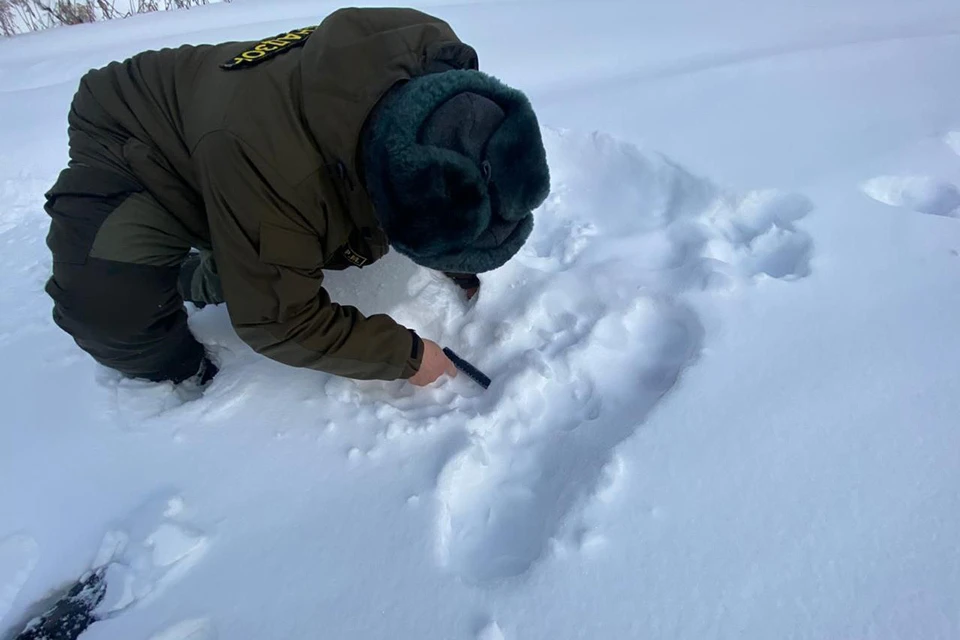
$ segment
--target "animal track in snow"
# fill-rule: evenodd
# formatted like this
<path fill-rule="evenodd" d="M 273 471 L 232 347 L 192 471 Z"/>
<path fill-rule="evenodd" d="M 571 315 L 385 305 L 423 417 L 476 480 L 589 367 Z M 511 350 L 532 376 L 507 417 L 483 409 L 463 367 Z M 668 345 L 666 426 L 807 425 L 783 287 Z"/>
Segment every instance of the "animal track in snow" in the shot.
<path fill-rule="evenodd" d="M 960 190 L 952 184 L 935 178 L 922 176 L 881 176 L 865 182 L 862 188 L 867 195 L 884 204 L 911 209 L 921 213 L 950 217 L 960 217 Z"/>
<path fill-rule="evenodd" d="M 949 217 L 960 217 L 960 189 L 954 184 L 948 181 L 928 176 L 909 176 L 880 176 L 872 179 L 861 185 L 861 190 L 868 196 L 884 204 L 897 207 L 907 208 L 921 213 Z M 951 132 L 945 136 L 944 141 L 956 154 L 960 156 L 960 132 Z"/>
<path fill-rule="evenodd" d="M 808 199 L 802 196 L 766 190 L 751 192 L 740 198 L 725 197 L 716 201 L 707 218 L 715 235 L 708 240 L 706 255 L 734 268 L 740 275 L 750 277 L 764 274 L 776 278 L 802 277 L 808 275 L 812 241 L 808 235 L 797 230 L 792 224 L 807 214 L 813 208 Z"/>
<path fill-rule="evenodd" d="M 696 313 L 682 300 L 687 290 L 746 285 L 760 277 L 791 279 L 807 275 L 813 241 L 794 224 L 813 208 L 805 197 L 761 190 L 734 197 L 664 159 L 607 136 L 546 132 L 545 136 L 555 189 L 539 212 L 533 237 L 520 253 L 485 284 L 485 296 L 477 308 L 468 331 L 459 332 L 463 354 L 477 354 L 475 363 L 495 380 L 487 394 L 461 400 L 459 407 L 470 442 L 440 471 L 437 490 L 437 556 L 441 565 L 472 584 L 486 584 L 525 573 L 564 530 L 581 504 L 607 496 L 623 466 L 610 464 L 613 449 L 634 431 L 700 352 L 703 331 Z M 573 526 L 583 549 L 603 537 Z"/>

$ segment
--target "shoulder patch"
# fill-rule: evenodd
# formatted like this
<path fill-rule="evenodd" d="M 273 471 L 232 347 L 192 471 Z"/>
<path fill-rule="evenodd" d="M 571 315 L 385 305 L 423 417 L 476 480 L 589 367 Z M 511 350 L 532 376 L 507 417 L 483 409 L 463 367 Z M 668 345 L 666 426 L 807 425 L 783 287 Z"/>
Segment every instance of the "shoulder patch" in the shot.
<path fill-rule="evenodd" d="M 316 30 L 318 26 L 310 26 L 296 29 L 259 42 L 249 49 L 242 52 L 230 60 L 226 61 L 219 66 L 223 69 L 230 70 L 253 66 L 289 50 L 304 45 L 310 34 Z"/>

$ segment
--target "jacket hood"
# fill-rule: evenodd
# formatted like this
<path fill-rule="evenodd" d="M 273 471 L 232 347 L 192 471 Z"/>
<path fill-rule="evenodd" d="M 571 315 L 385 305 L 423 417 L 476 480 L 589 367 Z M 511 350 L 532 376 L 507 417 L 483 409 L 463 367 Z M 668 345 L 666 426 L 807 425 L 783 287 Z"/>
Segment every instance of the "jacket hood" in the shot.
<path fill-rule="evenodd" d="M 478 65 L 475 49 L 460 41 L 450 26 L 442 20 L 418 11 L 387 9 L 342 9 L 327 17 L 310 37 L 304 47 L 300 69 L 305 120 L 319 148 L 330 155 L 328 163 L 341 163 L 355 180 L 361 176 L 359 150 L 361 134 L 364 124 L 379 101 L 396 84 L 427 73 L 451 69 L 476 69 Z M 384 30 L 380 22 L 388 22 L 391 28 Z"/>

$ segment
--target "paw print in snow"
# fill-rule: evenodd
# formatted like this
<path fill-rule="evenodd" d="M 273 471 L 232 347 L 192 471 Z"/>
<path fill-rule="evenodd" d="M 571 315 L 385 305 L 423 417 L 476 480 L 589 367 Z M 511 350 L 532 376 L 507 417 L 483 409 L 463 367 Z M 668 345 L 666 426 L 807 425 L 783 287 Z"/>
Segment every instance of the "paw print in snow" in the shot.
<path fill-rule="evenodd" d="M 866 195 L 882 203 L 892 206 L 907 208 L 922 213 L 947 217 L 960 217 L 960 189 L 949 181 L 927 176 L 881 176 L 872 179 L 863 184 L 861 188 Z M 960 132 L 952 132 L 946 136 L 945 142 L 960 156 Z"/>
<path fill-rule="evenodd" d="M 884 204 L 911 209 L 921 213 L 949 217 L 960 217 L 960 190 L 951 183 L 925 176 L 880 176 L 865 183 L 862 188 L 867 195 Z"/>

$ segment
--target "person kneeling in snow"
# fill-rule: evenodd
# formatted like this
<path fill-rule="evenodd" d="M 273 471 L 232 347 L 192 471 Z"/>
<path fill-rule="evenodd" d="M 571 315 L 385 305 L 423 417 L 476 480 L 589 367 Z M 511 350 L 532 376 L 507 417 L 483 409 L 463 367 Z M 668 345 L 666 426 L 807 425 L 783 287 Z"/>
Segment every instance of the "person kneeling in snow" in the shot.
<path fill-rule="evenodd" d="M 355 308 L 335 304 L 321 286 L 324 270 L 362 267 L 382 257 L 391 246 L 422 266 L 446 273 L 472 296 L 479 284 L 476 274 L 496 269 L 518 252 L 532 230 L 533 212 L 549 193 L 549 173 L 537 119 L 524 94 L 479 71 L 476 51 L 459 40 L 447 22 L 411 9 L 344 9 L 331 14 L 319 26 L 299 29 L 267 40 L 149 51 L 86 73 L 80 83 L 68 116 L 70 161 L 45 197 L 51 224 L 47 241 L 55 265 L 46 289 L 54 301 L 54 321 L 97 361 L 128 376 L 155 381 L 209 381 L 218 370 L 188 328 L 184 300 L 201 305 L 225 303 L 237 334 L 259 353 L 284 363 L 357 379 L 404 379 L 421 386 L 455 370 L 439 346 L 383 315 L 365 317 Z"/>

